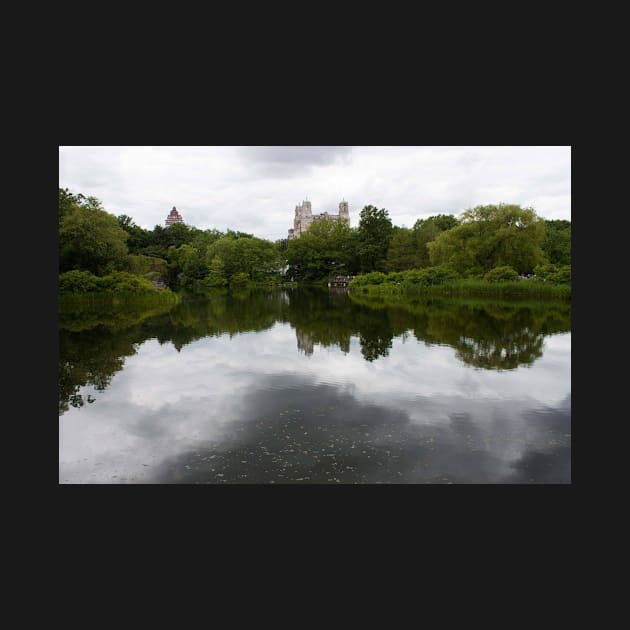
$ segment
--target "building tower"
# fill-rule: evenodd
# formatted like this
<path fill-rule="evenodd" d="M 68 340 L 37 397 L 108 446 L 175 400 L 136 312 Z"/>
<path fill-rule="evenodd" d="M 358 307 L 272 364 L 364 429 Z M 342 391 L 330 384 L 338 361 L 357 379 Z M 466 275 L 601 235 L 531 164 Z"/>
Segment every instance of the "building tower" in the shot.
<path fill-rule="evenodd" d="M 166 228 L 175 223 L 179 223 L 184 224 L 184 220 L 175 207 L 173 207 L 171 211 L 167 217 L 165 222 Z"/>
<path fill-rule="evenodd" d="M 349 227 L 350 223 L 349 210 L 348 206 L 348 202 L 342 199 L 339 205 L 339 219 L 345 222 Z"/>

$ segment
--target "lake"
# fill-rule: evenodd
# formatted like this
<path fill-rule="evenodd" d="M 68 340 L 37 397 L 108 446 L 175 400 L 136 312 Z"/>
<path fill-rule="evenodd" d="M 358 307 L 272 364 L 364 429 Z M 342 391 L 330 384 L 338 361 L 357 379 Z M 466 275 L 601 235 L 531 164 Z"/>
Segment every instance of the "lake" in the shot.
<path fill-rule="evenodd" d="M 167 312 L 136 307 L 59 312 L 59 482 L 65 484 L 176 484 L 517 484 L 571 482 L 571 304 L 562 302 L 501 302 L 491 299 L 369 300 L 338 291 L 301 288 L 217 295 L 204 301 L 182 302 Z"/>

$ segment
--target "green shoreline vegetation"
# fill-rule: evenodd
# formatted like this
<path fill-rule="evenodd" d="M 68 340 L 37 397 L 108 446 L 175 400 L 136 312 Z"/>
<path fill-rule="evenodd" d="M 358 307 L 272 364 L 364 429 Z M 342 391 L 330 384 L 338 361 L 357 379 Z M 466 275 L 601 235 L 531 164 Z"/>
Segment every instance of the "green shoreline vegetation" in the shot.
<path fill-rule="evenodd" d="M 349 283 L 349 293 L 373 296 L 436 296 L 457 297 L 484 296 L 517 299 L 554 299 L 569 300 L 571 296 L 570 279 L 564 282 L 547 281 L 542 272 L 534 278 L 519 278 L 515 272 L 504 279 L 480 278 L 461 278 L 447 266 L 418 271 L 398 272 L 387 274 L 376 272 L 359 276 Z M 570 278 L 570 271 L 564 267 L 558 270 L 551 266 L 546 266 L 553 269 L 552 273 Z"/>
<path fill-rule="evenodd" d="M 207 298 L 217 294 L 264 287 L 327 286 L 330 279 L 340 275 L 354 278 L 349 284 L 349 293 L 370 296 L 492 296 L 513 299 L 571 299 L 571 221 L 538 218 L 534 210 L 511 204 L 478 206 L 465 211 L 458 217 L 441 213 L 416 221 L 412 228 L 393 226 L 387 210 L 368 205 L 361 210 L 357 228 L 335 221 L 316 221 L 298 239 L 270 241 L 239 231 L 203 230 L 180 223 L 148 230 L 136 225 L 129 215 L 115 216 L 104 209 L 98 199 L 59 188 L 59 309 L 120 307 L 137 303 L 170 306 L 182 299 Z"/>

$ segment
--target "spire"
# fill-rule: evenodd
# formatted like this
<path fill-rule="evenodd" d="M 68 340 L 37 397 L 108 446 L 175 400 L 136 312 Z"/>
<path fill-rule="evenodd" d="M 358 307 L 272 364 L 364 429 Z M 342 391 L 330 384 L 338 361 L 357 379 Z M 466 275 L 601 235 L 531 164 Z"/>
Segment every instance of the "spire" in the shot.
<path fill-rule="evenodd" d="M 185 223 L 182 217 L 177 210 L 175 206 L 173 206 L 165 222 L 166 228 L 174 223 Z"/>

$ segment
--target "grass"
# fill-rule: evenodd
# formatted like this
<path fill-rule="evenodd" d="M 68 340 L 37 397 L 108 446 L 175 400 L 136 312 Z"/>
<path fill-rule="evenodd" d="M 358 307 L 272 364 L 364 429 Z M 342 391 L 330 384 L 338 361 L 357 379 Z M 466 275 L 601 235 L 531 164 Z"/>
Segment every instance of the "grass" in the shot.
<path fill-rule="evenodd" d="M 60 312 L 70 311 L 79 309 L 106 306 L 106 307 L 132 305 L 148 306 L 157 305 L 174 305 L 180 300 L 180 296 L 167 289 L 142 292 L 136 291 L 112 291 L 106 290 L 87 293 L 79 293 L 65 292 L 59 294 L 58 307 Z"/>
<path fill-rule="evenodd" d="M 462 279 L 460 280 L 450 280 L 442 284 L 425 285 L 408 282 L 384 282 L 380 284 L 350 284 L 349 291 L 353 293 L 371 296 L 387 295 L 464 297 L 469 296 L 490 296 L 500 298 L 526 298 L 571 300 L 571 284 L 558 284 L 526 279 L 514 281 L 492 282 L 476 279 Z"/>

